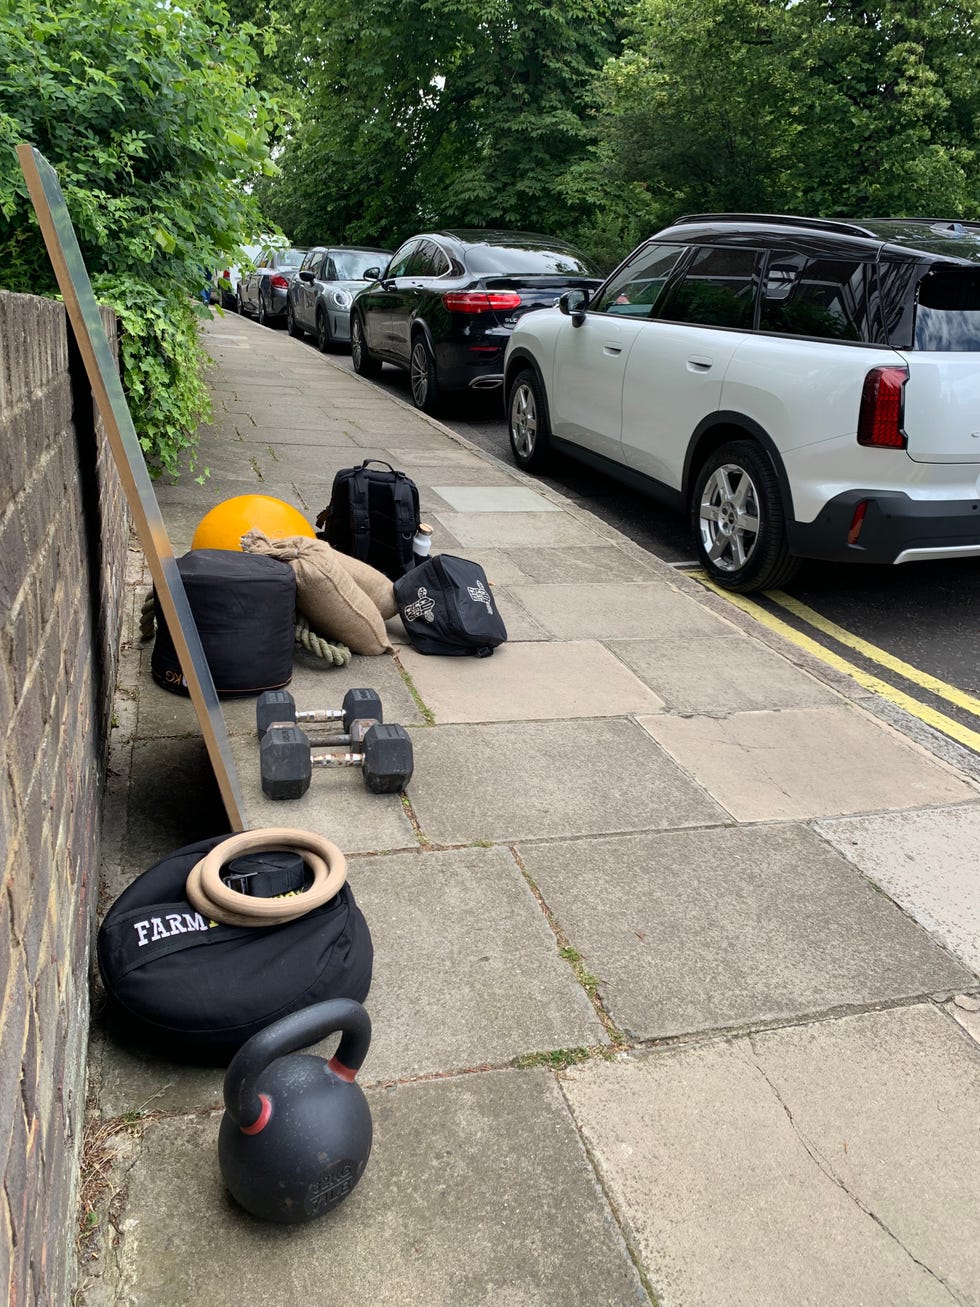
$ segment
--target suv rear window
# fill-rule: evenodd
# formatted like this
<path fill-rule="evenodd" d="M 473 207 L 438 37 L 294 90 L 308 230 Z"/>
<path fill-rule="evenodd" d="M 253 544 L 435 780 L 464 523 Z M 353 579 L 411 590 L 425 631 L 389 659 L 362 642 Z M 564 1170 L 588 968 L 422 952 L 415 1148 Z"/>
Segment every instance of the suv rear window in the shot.
<path fill-rule="evenodd" d="M 921 282 L 915 320 L 914 348 L 924 351 L 980 352 L 980 271 L 964 268 L 945 268 L 928 274 Z"/>
<path fill-rule="evenodd" d="M 867 266 L 863 261 L 814 258 L 792 252 L 776 252 L 771 256 L 765 278 L 760 317 L 760 330 L 833 340 L 861 341 L 870 339 L 867 323 Z"/>
<path fill-rule="evenodd" d="M 559 247 L 552 249 L 537 247 L 523 248 L 516 245 L 508 246 L 487 244 L 469 247 L 466 251 L 465 259 L 468 271 L 476 276 L 489 275 L 513 276 L 528 275 L 537 276 L 556 274 L 595 277 L 595 269 L 573 250 Z"/>

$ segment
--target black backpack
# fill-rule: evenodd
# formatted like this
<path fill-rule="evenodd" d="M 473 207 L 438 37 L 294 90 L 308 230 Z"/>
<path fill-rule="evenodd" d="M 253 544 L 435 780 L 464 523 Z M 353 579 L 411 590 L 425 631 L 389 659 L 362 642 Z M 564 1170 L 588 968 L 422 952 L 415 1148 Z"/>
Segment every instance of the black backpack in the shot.
<path fill-rule="evenodd" d="M 317 516 L 318 537 L 336 549 L 370 564 L 394 581 L 414 567 L 413 544 L 420 520 L 419 495 L 415 483 L 404 473 L 379 460 L 365 460 L 360 467 L 343 469 L 336 474 L 332 487 L 330 504 Z"/>
<path fill-rule="evenodd" d="M 507 640 L 506 628 L 497 608 L 484 569 L 477 563 L 450 555 L 442 554 L 427 559 L 394 583 L 394 593 L 399 612 L 412 646 L 422 654 L 490 656 L 496 646 Z"/>

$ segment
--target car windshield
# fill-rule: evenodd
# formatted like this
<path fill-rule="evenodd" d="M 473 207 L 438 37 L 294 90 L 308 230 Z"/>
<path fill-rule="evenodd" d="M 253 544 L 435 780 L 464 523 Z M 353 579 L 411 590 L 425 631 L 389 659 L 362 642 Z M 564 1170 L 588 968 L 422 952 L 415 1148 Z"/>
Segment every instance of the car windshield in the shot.
<path fill-rule="evenodd" d="M 980 352 L 980 273 L 966 268 L 947 268 L 930 273 L 921 283 L 915 321 L 915 348 L 924 351 L 964 352 Z"/>
<path fill-rule="evenodd" d="M 528 275 L 566 275 L 592 277 L 598 275 L 580 254 L 570 248 L 522 247 L 515 245 L 479 245 L 468 248 L 465 258 L 468 270 L 475 275 L 515 276 Z"/>
<path fill-rule="evenodd" d="M 339 280 L 366 280 L 365 272 L 372 268 L 383 268 L 387 263 L 389 255 L 376 251 L 365 251 L 348 250 L 335 252 L 332 259 Z"/>

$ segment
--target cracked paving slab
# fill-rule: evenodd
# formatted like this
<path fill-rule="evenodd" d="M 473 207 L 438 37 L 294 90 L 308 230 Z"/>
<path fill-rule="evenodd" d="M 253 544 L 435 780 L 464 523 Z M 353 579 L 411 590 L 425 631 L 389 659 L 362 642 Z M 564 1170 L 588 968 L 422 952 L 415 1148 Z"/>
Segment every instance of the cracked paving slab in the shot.
<path fill-rule="evenodd" d="M 335 1301 L 353 1307 L 574 1307 L 637 1307 L 650 1303 L 595 1179 L 554 1078 L 543 1070 L 494 1072 L 366 1091 L 374 1120 L 374 1144 L 362 1181 L 350 1198 L 321 1220 L 288 1228 L 257 1222 L 240 1211 L 223 1193 L 216 1157 L 217 1114 L 171 1118 L 149 1123 L 130 1166 L 114 1264 L 88 1299 L 88 1307 L 235 1307 L 242 1304 L 282 1307 Z"/>
<path fill-rule="evenodd" d="M 563 1076 L 564 1090 L 606 1187 L 663 1307 L 845 1307 L 975 1307 L 980 1279 L 980 1050 L 937 1008 L 927 1003 L 703 1045 L 672 1049 L 576 1067 Z"/>

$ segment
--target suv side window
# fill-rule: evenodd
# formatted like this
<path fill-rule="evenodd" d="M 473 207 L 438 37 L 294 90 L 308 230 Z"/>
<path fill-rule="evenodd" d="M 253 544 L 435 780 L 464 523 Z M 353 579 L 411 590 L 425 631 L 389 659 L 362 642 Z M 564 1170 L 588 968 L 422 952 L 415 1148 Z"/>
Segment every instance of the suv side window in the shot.
<path fill-rule="evenodd" d="M 322 251 L 312 251 L 305 256 L 301 266 L 300 271 L 313 271 L 315 275 L 318 275 L 318 265 L 322 257 Z"/>
<path fill-rule="evenodd" d="M 752 249 L 721 247 L 703 247 L 698 250 L 680 280 L 669 289 L 655 316 L 669 321 L 748 330 L 753 326 L 755 295 L 758 282 L 756 271 L 761 257 L 759 252 Z"/>
<path fill-rule="evenodd" d="M 385 274 L 385 279 L 400 277 L 405 275 L 410 262 L 420 246 L 418 241 L 411 241 L 401 248 L 393 257 Z"/>
<path fill-rule="evenodd" d="M 650 317 L 669 277 L 687 247 L 678 245 L 652 244 L 644 247 L 628 261 L 603 289 L 600 296 L 589 307 L 589 311 L 632 317 Z"/>
<path fill-rule="evenodd" d="M 422 240 L 415 255 L 411 260 L 405 275 L 430 278 L 444 275 L 449 269 L 448 261 L 442 251 L 434 242 L 427 240 Z"/>
<path fill-rule="evenodd" d="M 759 325 L 761 331 L 827 339 L 866 342 L 871 339 L 868 318 L 870 265 L 864 261 L 851 259 L 811 258 L 799 253 L 779 251 L 771 254 L 765 275 Z"/>

